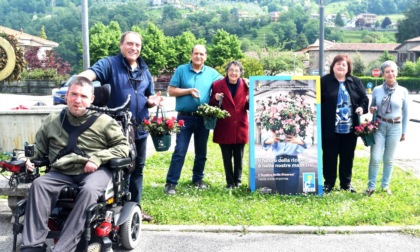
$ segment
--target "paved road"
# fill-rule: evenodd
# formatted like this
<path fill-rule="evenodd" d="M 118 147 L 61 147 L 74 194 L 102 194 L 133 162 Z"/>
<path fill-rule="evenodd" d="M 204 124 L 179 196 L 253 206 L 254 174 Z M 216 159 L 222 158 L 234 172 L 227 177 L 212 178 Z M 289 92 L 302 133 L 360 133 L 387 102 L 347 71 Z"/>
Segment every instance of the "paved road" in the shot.
<path fill-rule="evenodd" d="M 140 245 L 132 251 L 137 252 L 196 252 L 244 252 L 303 251 L 335 251 L 339 252 L 356 251 L 379 251 L 383 252 L 406 251 L 419 251 L 420 237 L 400 233 L 402 227 L 331 227 L 327 228 L 307 227 L 300 226 L 296 227 L 270 226 L 266 227 L 248 227 L 210 226 L 206 227 L 200 226 L 172 226 L 144 225 L 142 229 L 142 239 Z M 7 208 L 5 200 L 0 200 L 0 251 L 12 251 L 12 225 L 10 221 L 11 211 Z M 115 247 L 113 251 L 125 251 Z"/>

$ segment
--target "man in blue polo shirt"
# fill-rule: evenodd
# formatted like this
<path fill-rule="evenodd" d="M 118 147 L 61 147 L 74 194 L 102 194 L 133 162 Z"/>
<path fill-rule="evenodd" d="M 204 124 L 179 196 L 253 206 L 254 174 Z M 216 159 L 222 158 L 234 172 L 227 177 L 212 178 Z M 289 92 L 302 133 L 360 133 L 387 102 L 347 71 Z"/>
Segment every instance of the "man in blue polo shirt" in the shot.
<path fill-rule="evenodd" d="M 223 78 L 216 70 L 203 64 L 207 58 L 207 53 L 204 45 L 195 45 L 192 50 L 190 63 L 179 66 L 170 81 L 169 90 L 169 95 L 176 97 L 176 110 L 178 113 L 178 120 L 184 120 L 184 127 L 181 128 L 181 132 L 176 136 L 176 144 L 166 179 L 165 192 L 168 196 L 176 194 L 175 188 L 180 177 L 186 154 L 192 134 L 194 134 L 195 157 L 194 161 L 192 181 L 195 186 L 200 189 L 206 189 L 207 185 L 203 181 L 207 150 L 207 142 L 209 134 L 209 130 L 205 128 L 203 118 L 196 113 L 198 105 L 209 102 L 212 83 L 217 80 Z"/>

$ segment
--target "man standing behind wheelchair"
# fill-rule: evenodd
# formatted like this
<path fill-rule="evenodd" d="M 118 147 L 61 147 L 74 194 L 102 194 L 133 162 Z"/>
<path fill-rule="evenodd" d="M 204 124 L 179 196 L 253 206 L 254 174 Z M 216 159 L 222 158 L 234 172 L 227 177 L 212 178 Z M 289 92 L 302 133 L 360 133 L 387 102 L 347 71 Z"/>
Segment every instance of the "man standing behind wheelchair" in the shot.
<path fill-rule="evenodd" d="M 141 122 L 149 116 L 148 109 L 161 103 L 163 100 L 159 93 L 155 95 L 152 77 L 147 65 L 140 56 L 141 52 L 142 40 L 141 36 L 137 32 L 130 31 L 122 34 L 120 41 L 120 52 L 118 55 L 104 58 L 95 63 L 91 68 L 79 74 L 79 76 L 84 76 L 92 81 L 97 80 L 103 84 L 111 84 L 111 95 L 108 107 L 113 108 L 123 104 L 129 94 L 131 95 L 131 101 L 130 108 L 137 125 L 141 127 Z M 135 142 L 137 153 L 135 170 L 130 174 L 129 190 L 131 194 L 131 201 L 138 203 L 141 202 L 143 186 L 143 170 L 145 165 L 147 142 L 148 133 L 140 128 L 138 128 Z M 150 222 L 153 218 L 143 212 L 142 215 L 142 220 Z"/>
<path fill-rule="evenodd" d="M 63 187 L 75 184 L 79 186 L 80 190 L 74 207 L 66 221 L 59 239 L 51 250 L 61 252 L 75 250 L 84 230 L 86 217 L 86 209 L 97 201 L 104 192 L 112 176 L 111 171 L 105 166 L 110 159 L 127 157 L 129 150 L 128 142 L 117 122 L 107 115 L 87 110 L 94 99 L 94 89 L 91 81 L 83 77 L 75 77 L 70 82 L 69 88 L 66 94 L 67 106 L 62 112 L 50 114 L 45 120 L 36 134 L 35 141 L 35 153 L 32 159 L 48 157 L 51 167 L 50 171 L 44 175 L 34 180 L 28 194 L 24 224 L 22 236 L 23 244 L 20 251 L 46 251 L 45 240 L 49 230 L 47 223 L 51 213 L 51 209 L 55 204 Z M 76 131 L 87 124 L 91 126 L 79 131 L 77 142 L 71 150 L 64 151 L 71 141 L 65 128 L 71 127 Z M 29 159 L 26 164 L 28 170 L 33 171 L 34 166 Z"/>

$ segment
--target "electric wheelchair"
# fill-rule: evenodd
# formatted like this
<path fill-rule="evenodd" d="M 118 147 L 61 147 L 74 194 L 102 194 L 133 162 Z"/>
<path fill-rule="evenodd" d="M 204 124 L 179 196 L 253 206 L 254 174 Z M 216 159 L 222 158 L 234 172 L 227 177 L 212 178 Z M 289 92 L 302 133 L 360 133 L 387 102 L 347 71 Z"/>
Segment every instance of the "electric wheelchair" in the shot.
<path fill-rule="evenodd" d="M 85 224 L 85 230 L 77 247 L 76 251 L 100 252 L 108 252 L 113 251 L 111 246 L 122 247 L 129 250 L 133 249 L 139 244 L 140 240 L 142 220 L 141 208 L 139 204 L 135 202 L 130 202 L 130 195 L 126 182 L 127 174 L 131 173 L 135 167 L 135 160 L 137 155 L 135 143 L 135 128 L 131 113 L 129 109 L 130 97 L 128 97 L 125 103 L 119 107 L 110 109 L 105 107 L 108 102 L 110 95 L 110 85 L 106 84 L 100 87 L 95 87 L 95 97 L 94 101 L 89 109 L 98 111 L 109 115 L 115 119 L 120 125 L 130 144 L 130 150 L 129 157 L 125 158 L 112 159 L 107 165 L 112 172 L 112 178 L 105 192 L 100 198 L 97 203 L 92 205 L 86 210 L 87 216 Z M 60 236 L 61 230 L 65 222 L 75 203 L 79 190 L 77 185 L 64 187 L 61 192 L 55 207 L 52 211 L 48 223 L 49 231 L 47 239 L 53 239 L 55 243 Z M 25 215 L 26 199 L 17 202 L 14 218 L 13 231 L 13 251 L 17 250 L 17 238 L 19 233 L 22 233 L 23 227 L 23 223 L 19 220 Z M 47 167 L 46 173 L 49 169 L 49 160 L 47 158 L 39 160 L 32 160 L 36 168 L 43 167 Z"/>

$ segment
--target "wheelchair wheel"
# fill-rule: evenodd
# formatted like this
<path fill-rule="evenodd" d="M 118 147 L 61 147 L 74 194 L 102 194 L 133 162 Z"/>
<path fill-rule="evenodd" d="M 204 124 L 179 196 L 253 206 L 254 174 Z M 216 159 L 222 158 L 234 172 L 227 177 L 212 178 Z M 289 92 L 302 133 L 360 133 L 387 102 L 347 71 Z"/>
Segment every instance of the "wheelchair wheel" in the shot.
<path fill-rule="evenodd" d="M 87 249 L 87 252 L 100 252 L 101 250 L 101 244 L 97 242 L 90 244 Z"/>
<path fill-rule="evenodd" d="M 122 226 L 121 231 L 121 243 L 124 248 L 128 249 L 132 249 L 136 248 L 140 241 L 141 227 L 142 220 L 141 219 L 141 212 L 140 207 L 136 205 L 130 212 L 130 216 L 127 220 Z"/>

